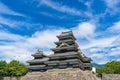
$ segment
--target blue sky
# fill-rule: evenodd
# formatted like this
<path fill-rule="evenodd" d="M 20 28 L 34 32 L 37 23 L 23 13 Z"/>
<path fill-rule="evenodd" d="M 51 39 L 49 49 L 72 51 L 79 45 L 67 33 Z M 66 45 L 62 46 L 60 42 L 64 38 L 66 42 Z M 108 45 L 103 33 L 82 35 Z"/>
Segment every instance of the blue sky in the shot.
<path fill-rule="evenodd" d="M 65 31 L 72 30 L 75 35 L 77 39 L 77 43 L 79 44 L 79 47 L 84 54 L 92 58 L 95 63 L 103 64 L 109 61 L 114 60 L 120 60 L 120 14 L 120 1 L 118 0 L 10 0 L 12 1 L 4 0 L 0 0 L 0 60 L 5 60 L 9 61 L 15 59 L 20 60 L 18 61 L 24 62 L 30 59 L 32 59 L 31 54 L 35 53 L 37 49 L 43 50 L 46 55 L 54 53 L 49 49 L 55 47 L 55 45 L 56 44 L 52 43 L 59 40 L 55 36 L 58 35 L 63 31 Z"/>

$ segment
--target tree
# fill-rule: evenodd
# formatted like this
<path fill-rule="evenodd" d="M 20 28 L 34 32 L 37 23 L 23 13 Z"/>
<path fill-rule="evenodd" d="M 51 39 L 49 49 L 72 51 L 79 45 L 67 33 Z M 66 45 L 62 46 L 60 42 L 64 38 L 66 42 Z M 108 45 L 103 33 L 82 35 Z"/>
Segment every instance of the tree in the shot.
<path fill-rule="evenodd" d="M 0 76 L 5 76 L 7 73 L 6 69 L 7 65 L 7 62 L 5 61 L 0 61 Z"/>
<path fill-rule="evenodd" d="M 97 70 L 98 76 L 102 76 L 102 74 L 120 74 L 120 61 L 112 61 L 107 63 L 106 63 L 104 67 L 102 68 L 97 68 Z"/>
<path fill-rule="evenodd" d="M 28 71 L 26 66 L 18 61 L 14 60 L 10 62 L 7 67 L 8 75 L 9 76 L 21 76 L 26 74 L 27 72 Z"/>
<path fill-rule="evenodd" d="M 110 62 L 109 62 L 104 66 L 103 71 L 108 74 L 120 74 L 120 61 L 112 61 Z"/>
<path fill-rule="evenodd" d="M 7 64 L 7 62 L 5 61 L 0 61 L 0 76 L 22 76 L 26 74 L 28 70 L 26 66 L 18 61 L 14 60 L 11 61 L 11 62 Z"/>

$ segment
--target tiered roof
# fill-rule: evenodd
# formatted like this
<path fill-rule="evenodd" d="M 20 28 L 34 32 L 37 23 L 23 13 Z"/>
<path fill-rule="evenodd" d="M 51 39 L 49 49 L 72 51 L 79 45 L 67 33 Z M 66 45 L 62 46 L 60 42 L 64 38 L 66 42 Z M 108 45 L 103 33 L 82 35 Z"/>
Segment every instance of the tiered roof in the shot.
<path fill-rule="evenodd" d="M 31 70 L 36 71 L 36 70 L 38 71 L 50 69 L 59 68 L 75 67 L 83 69 L 91 69 L 91 65 L 92 66 L 90 62 L 92 61 L 91 58 L 85 57 L 87 56 L 82 56 L 82 53 L 78 47 L 78 44 L 74 41 L 76 40 L 75 36 L 74 36 L 72 31 L 67 31 L 69 32 L 63 32 L 59 35 L 57 36 L 59 40 L 60 41 L 55 42 L 56 46 L 56 48 L 53 48 L 50 50 L 54 51 L 54 54 L 47 56 L 43 54 L 43 52 L 38 50 L 35 54 L 33 54 L 31 55 L 35 58 L 34 59 L 27 62 L 31 65 L 28 68 Z"/>
<path fill-rule="evenodd" d="M 76 40 L 75 36 L 74 36 L 72 31 L 66 31 L 68 32 L 63 32 L 59 35 L 57 36 L 59 39 L 64 38 L 67 36 L 72 38 L 72 39 Z"/>
<path fill-rule="evenodd" d="M 45 57 L 45 54 L 44 56 L 43 51 L 39 51 L 39 50 L 34 54 L 31 55 L 34 57 Z"/>
<path fill-rule="evenodd" d="M 79 49 L 78 48 L 78 44 L 75 42 L 76 38 L 74 36 L 72 31 L 67 31 L 69 32 L 63 32 L 59 35 L 57 36 L 59 40 L 60 41 L 55 42 L 56 46 L 57 44 L 56 48 L 52 48 L 51 50 L 55 52 L 55 51 L 66 50 L 64 49 L 69 50 L 74 50 L 78 51 Z"/>

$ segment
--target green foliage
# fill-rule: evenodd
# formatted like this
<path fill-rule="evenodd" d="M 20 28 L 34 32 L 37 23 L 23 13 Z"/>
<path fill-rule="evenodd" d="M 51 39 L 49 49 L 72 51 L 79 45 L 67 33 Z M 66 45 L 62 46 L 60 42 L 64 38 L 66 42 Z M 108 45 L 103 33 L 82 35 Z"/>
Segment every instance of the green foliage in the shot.
<path fill-rule="evenodd" d="M 98 77 L 102 77 L 102 73 L 103 73 L 102 69 L 98 68 L 96 68 L 97 74 Z"/>
<path fill-rule="evenodd" d="M 26 74 L 27 72 L 28 71 L 26 66 L 18 61 L 14 60 L 12 61 L 11 62 L 7 64 L 6 61 L 0 61 L 0 75 L 3 76 L 22 76 Z"/>
<path fill-rule="evenodd" d="M 113 61 L 106 63 L 104 67 L 102 68 L 97 68 L 96 70 L 98 74 L 98 76 L 102 76 L 102 74 L 120 74 L 120 61 Z"/>
<path fill-rule="evenodd" d="M 4 75 L 3 76 L 7 74 L 6 69 L 7 65 L 6 61 L 0 61 L 0 75 Z"/>

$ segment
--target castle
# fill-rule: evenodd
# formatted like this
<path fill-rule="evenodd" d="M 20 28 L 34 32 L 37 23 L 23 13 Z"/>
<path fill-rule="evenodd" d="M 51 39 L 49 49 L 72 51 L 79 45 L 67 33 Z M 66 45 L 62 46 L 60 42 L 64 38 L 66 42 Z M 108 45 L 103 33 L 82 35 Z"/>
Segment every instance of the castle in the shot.
<path fill-rule="evenodd" d="M 27 61 L 28 64 L 29 62 L 29 64 L 28 68 L 30 72 L 37 71 L 45 71 L 51 69 L 58 69 L 73 68 L 79 68 L 83 70 L 90 70 L 91 72 L 92 68 L 92 64 L 91 63 L 92 59 L 88 57 L 85 56 L 78 47 L 79 47 L 77 43 L 76 42 L 75 43 L 76 39 L 72 31 L 66 31 L 68 32 L 63 32 L 59 35 L 56 37 L 60 40 L 56 42 L 55 41 L 56 47 L 57 48 L 52 48 L 51 50 L 55 53 L 51 55 L 47 56 L 46 54 L 45 56 L 43 52 L 38 50 L 35 54 L 33 54 L 31 55 L 35 58 L 32 60 Z"/>

